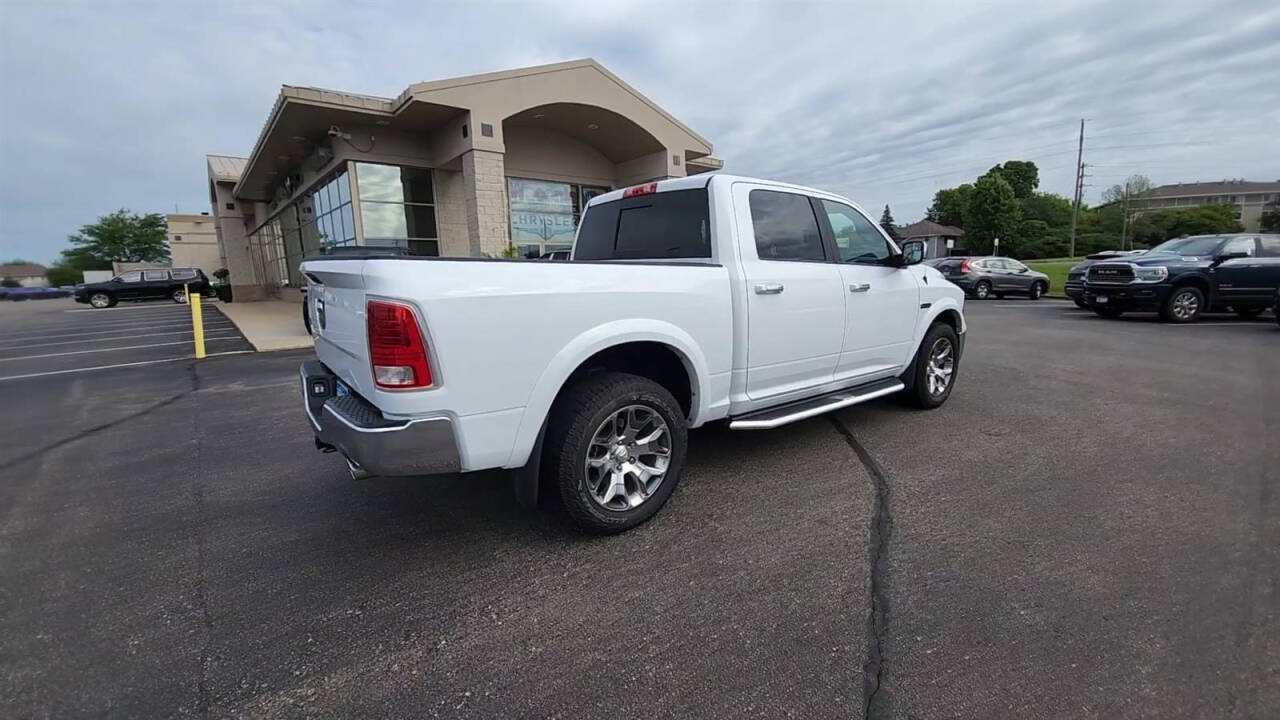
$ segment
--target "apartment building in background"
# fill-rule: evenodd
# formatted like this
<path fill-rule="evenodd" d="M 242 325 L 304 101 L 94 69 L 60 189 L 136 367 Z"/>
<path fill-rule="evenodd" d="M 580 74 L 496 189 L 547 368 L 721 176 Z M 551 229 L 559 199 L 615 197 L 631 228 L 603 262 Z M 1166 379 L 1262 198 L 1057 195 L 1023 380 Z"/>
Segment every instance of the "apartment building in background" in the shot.
<path fill-rule="evenodd" d="M 1134 214 L 1150 211 L 1185 208 L 1211 204 L 1232 204 L 1238 206 L 1240 219 L 1246 232 L 1256 232 L 1260 230 L 1261 215 L 1265 210 L 1280 207 L 1280 182 L 1257 182 L 1241 180 L 1225 180 L 1217 182 L 1178 183 L 1156 187 L 1129 201 L 1130 212 Z"/>

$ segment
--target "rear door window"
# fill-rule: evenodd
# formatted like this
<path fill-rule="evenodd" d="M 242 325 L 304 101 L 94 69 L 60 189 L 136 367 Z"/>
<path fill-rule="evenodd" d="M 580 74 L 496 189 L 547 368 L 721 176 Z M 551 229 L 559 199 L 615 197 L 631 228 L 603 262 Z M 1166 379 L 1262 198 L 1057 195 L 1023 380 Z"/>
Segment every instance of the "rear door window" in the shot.
<path fill-rule="evenodd" d="M 758 257 L 763 260 L 824 261 L 825 255 L 818 224 L 813 209 L 807 196 L 790 193 L 762 190 L 752 190 L 748 196 Z"/>
<path fill-rule="evenodd" d="M 117 277 L 118 280 L 125 283 L 136 283 L 141 281 L 142 275 L 140 271 L 130 271 L 124 273 Z"/>
<path fill-rule="evenodd" d="M 711 258 L 708 197 L 705 187 L 635 196 L 590 206 L 583 217 L 572 259 L 581 261 L 612 260 Z"/>

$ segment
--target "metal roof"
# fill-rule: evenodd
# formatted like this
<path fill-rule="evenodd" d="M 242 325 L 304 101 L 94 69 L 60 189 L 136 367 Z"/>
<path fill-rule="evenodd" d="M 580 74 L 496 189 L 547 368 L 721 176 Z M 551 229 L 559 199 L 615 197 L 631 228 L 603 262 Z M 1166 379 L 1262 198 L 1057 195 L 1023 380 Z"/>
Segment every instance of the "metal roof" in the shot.
<path fill-rule="evenodd" d="M 938 224 L 926 219 L 898 228 L 897 233 L 902 238 L 943 236 L 962 237 L 965 232 L 960 228 Z"/>
<path fill-rule="evenodd" d="M 1184 183 L 1165 185 L 1154 188 L 1140 195 L 1140 199 L 1151 199 L 1179 197 L 1230 195 L 1244 193 L 1257 193 L 1280 192 L 1280 181 L 1272 182 L 1258 182 L 1239 180 L 1226 180 L 1228 181 Z"/>
<path fill-rule="evenodd" d="M 210 179 L 221 182 L 238 182 L 247 162 L 247 158 L 217 155 L 206 155 Z"/>

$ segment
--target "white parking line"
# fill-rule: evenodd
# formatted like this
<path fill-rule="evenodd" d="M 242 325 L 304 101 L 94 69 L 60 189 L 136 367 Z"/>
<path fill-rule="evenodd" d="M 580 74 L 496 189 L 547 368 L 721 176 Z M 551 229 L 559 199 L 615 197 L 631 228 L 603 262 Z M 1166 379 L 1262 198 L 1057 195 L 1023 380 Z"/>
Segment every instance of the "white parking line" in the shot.
<path fill-rule="evenodd" d="M 8 376 L 0 376 L 0 382 L 6 381 L 26 379 L 45 376 L 49 376 L 87 372 L 127 367 L 142 366 L 186 360 L 195 360 L 194 356 L 179 357 L 100 366 L 63 370 Z M 253 353 L 253 350 L 238 350 L 207 354 L 206 358 L 231 355 Z"/>
<path fill-rule="evenodd" d="M 0 348 L 0 350 L 7 350 L 73 344 L 83 344 L 101 342 L 107 342 L 144 337 L 153 337 L 180 334 L 192 334 L 192 330 L 180 330 L 167 332 L 135 334 L 118 337 L 90 338 L 79 340 L 67 340 L 54 342 L 25 344 L 20 343 L 15 345 Z M 229 328 L 219 327 L 210 330 L 220 332 L 225 331 Z"/>
<path fill-rule="evenodd" d="M 155 310 L 167 310 L 172 311 L 176 308 L 146 306 L 148 305 L 138 305 L 130 307 L 122 307 L 118 306 L 114 308 L 104 309 L 91 308 L 73 309 L 64 310 L 64 312 L 72 313 L 93 312 L 102 313 L 120 311 Z M 212 302 L 209 298 L 202 298 L 202 305 Z"/>
<path fill-rule="evenodd" d="M 67 337 L 82 337 L 90 335 L 99 335 L 115 333 L 123 333 L 126 337 L 136 330 L 149 330 L 165 328 L 192 327 L 190 322 L 183 323 L 171 323 L 149 326 L 127 327 L 107 330 L 33 335 L 22 337 L 5 336 L 0 342 L 18 341 L 18 345 L 25 341 Z M 214 326 L 234 326 L 228 321 L 212 321 L 202 324 L 206 330 Z"/>
<path fill-rule="evenodd" d="M 139 349 L 192 344 L 192 340 L 183 340 L 181 341 L 158 343 L 131 346 L 91 349 L 87 350 L 63 352 L 8 358 L 0 358 L 0 362 L 47 358 L 94 353 Z M 239 335 L 227 335 L 229 336 L 205 337 L 206 342 L 212 341 L 236 339 L 240 339 Z"/>
<path fill-rule="evenodd" d="M 190 322 L 190 315 L 183 313 L 166 313 L 160 314 L 134 317 L 127 319 L 118 318 L 89 322 L 82 321 L 71 323 L 47 324 L 39 326 L 44 331 L 68 329 L 112 327 L 117 326 L 128 326 L 148 323 L 185 321 Z M 221 317 L 219 314 L 214 317 Z"/>

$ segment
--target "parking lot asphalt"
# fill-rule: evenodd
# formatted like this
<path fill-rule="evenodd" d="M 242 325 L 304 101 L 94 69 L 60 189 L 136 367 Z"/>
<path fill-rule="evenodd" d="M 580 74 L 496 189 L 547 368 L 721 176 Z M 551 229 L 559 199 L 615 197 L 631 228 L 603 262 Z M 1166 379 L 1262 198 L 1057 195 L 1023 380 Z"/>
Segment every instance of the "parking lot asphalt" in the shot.
<path fill-rule="evenodd" d="M 112 308 L 94 309 L 67 299 L 0 303 L 0 382 L 24 380 L 34 376 L 74 374 L 119 366 L 167 363 L 194 357 L 193 330 L 190 306 L 170 302 L 122 303 Z M 233 324 L 222 315 L 215 302 L 205 301 L 202 306 L 206 353 L 210 355 L 250 351 L 251 347 Z"/>
<path fill-rule="evenodd" d="M 229 356 L 0 381 L 0 716 L 33 716 L 862 717 L 895 717 L 1268 717 L 1280 711 L 1280 379 L 1280 327 L 1219 317 L 1199 326 L 1167 326 L 1139 317 L 1111 321 L 1047 300 L 969 303 L 969 339 L 957 386 L 946 406 L 926 413 L 879 401 L 770 432 L 738 434 L 717 426 L 693 432 L 686 475 L 665 511 L 634 532 L 611 538 L 581 537 L 553 513 L 520 510 L 502 473 L 355 482 L 338 458 L 315 452 L 301 413 L 295 368 L 308 352 Z M 13 312 L 0 316 L 0 339 L 29 326 Z"/>

